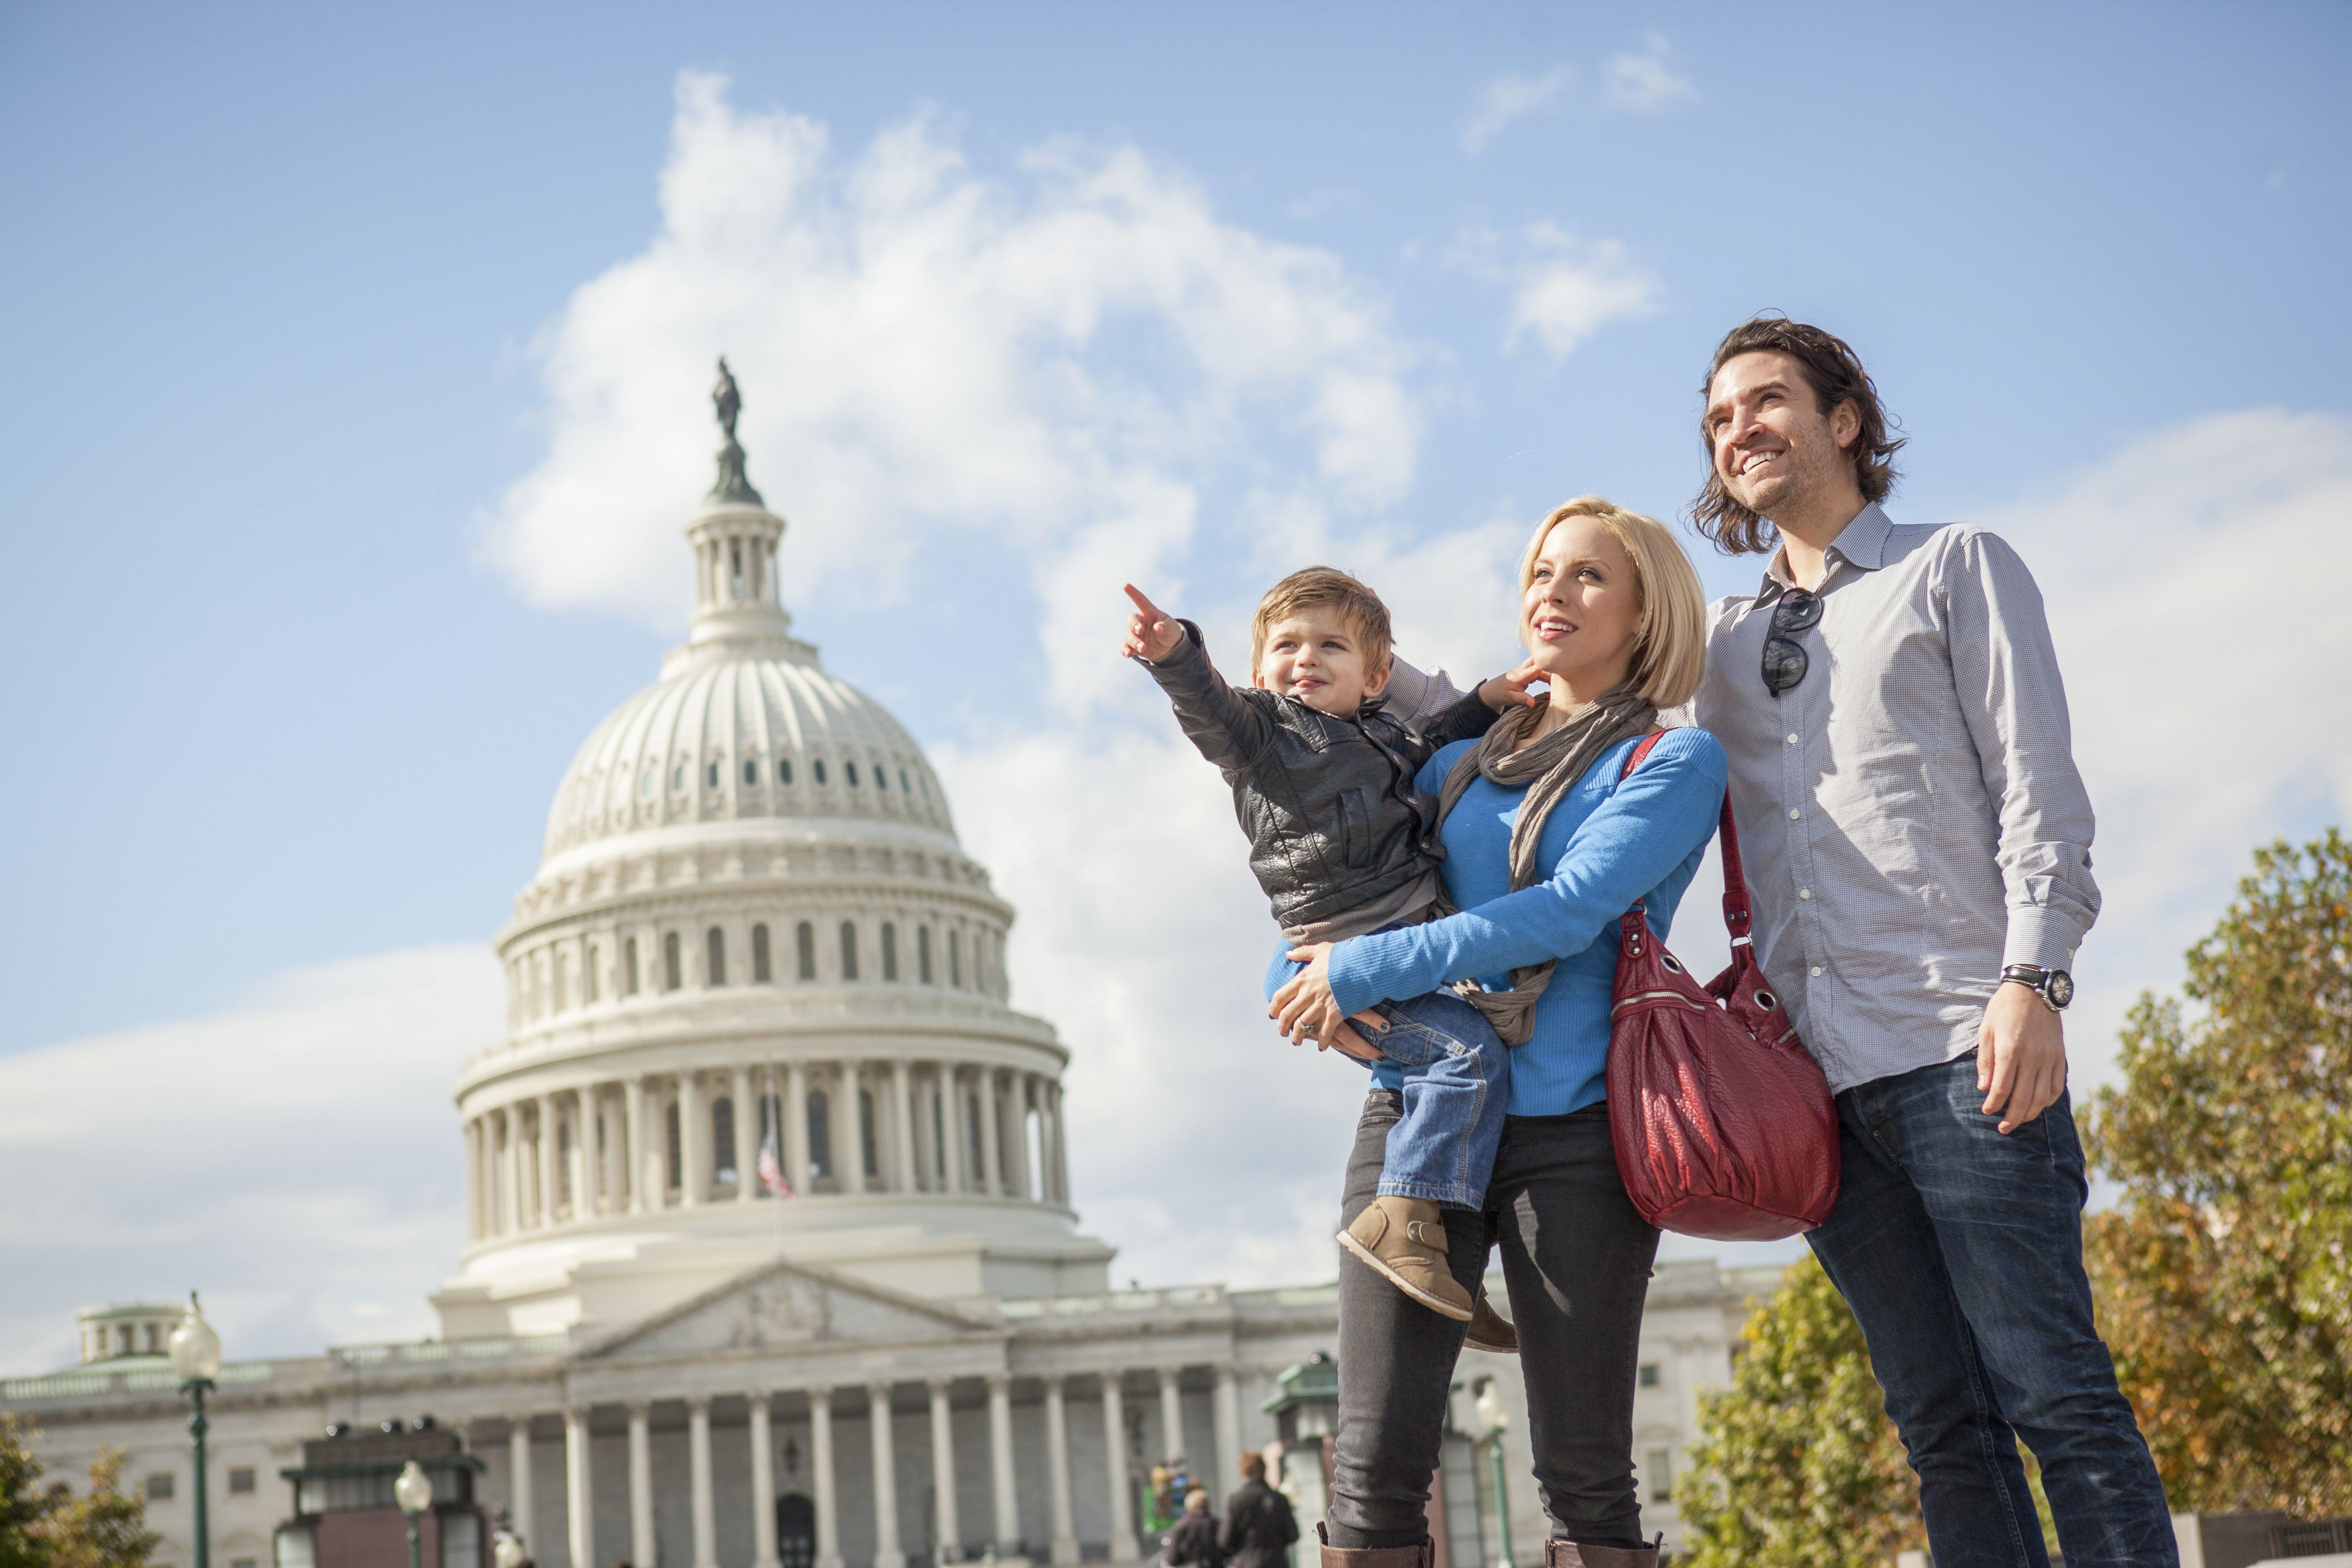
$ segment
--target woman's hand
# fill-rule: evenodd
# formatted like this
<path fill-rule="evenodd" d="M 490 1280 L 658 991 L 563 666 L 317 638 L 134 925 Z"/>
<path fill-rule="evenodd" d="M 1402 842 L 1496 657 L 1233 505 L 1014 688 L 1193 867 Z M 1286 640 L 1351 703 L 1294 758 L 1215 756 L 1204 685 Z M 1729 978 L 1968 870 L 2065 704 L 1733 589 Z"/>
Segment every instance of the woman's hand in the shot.
<path fill-rule="evenodd" d="M 1350 1020 L 1341 1016 L 1329 983 L 1328 957 L 1334 943 L 1310 943 L 1292 951 L 1286 957 L 1309 966 L 1278 989 L 1268 1010 L 1277 1027 L 1295 1045 L 1312 1039 L 1319 1049 L 1335 1048 L 1357 1059 L 1370 1062 L 1382 1059 L 1382 1054 L 1349 1026 Z M 1384 1026 L 1378 1014 L 1369 1010 L 1354 1015 L 1354 1020 L 1377 1028 Z"/>

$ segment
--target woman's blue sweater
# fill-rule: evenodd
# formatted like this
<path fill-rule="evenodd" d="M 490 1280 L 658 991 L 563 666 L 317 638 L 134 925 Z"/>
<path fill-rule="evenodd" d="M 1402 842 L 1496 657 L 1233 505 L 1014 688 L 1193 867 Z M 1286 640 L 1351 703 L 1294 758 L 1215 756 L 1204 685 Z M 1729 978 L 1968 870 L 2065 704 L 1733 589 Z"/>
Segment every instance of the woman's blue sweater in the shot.
<path fill-rule="evenodd" d="M 1554 957 L 1558 967 L 1535 1010 L 1533 1037 L 1512 1051 L 1508 1112 L 1515 1116 L 1560 1115 L 1602 1100 L 1620 919 L 1638 900 L 1663 938 L 1721 813 L 1727 772 L 1726 754 L 1713 736 L 1700 728 L 1667 731 L 1631 778 L 1619 778 L 1632 739 L 1606 752 L 1549 815 L 1539 840 L 1540 861 L 1554 868 L 1548 879 L 1510 893 L 1507 844 L 1525 791 L 1503 789 L 1482 777 L 1474 780 L 1443 826 L 1444 884 L 1459 912 L 1440 921 L 1359 937 L 1338 944 L 1330 954 L 1330 984 L 1343 1014 L 1422 994 L 1456 979 L 1476 978 L 1492 989 L 1508 985 L 1508 970 Z M 1433 795 L 1469 742 L 1441 749 L 1421 770 L 1418 782 Z M 1398 1069 L 1385 1063 L 1375 1068 L 1375 1081 L 1395 1089 Z"/>

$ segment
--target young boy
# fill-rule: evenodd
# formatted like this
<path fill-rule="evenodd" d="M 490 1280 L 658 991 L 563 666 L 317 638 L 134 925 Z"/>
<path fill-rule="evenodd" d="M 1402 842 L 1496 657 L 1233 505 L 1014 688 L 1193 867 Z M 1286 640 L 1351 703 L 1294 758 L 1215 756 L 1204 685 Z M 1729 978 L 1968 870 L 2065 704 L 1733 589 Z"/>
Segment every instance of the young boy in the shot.
<path fill-rule="evenodd" d="M 1353 576 L 1315 566 L 1288 575 L 1265 595 L 1252 621 L 1252 686 L 1231 687 L 1216 674 L 1196 625 L 1167 616 L 1131 584 L 1125 589 L 1135 606 L 1121 652 L 1145 665 L 1166 692 L 1187 735 L 1230 784 L 1255 874 L 1288 947 L 1333 941 L 1431 919 L 1442 898 L 1436 800 L 1412 782 L 1426 758 L 1451 742 L 1480 736 L 1538 674 L 1527 665 L 1429 714 L 1451 687 L 1392 660 L 1389 614 L 1377 595 Z M 1484 1016 L 1449 991 L 1378 1006 L 1384 1024 L 1374 1043 L 1402 1075 L 1403 1114 L 1389 1133 L 1378 1199 L 1338 1240 L 1416 1301 L 1457 1321 L 1472 1321 L 1476 1304 L 1447 1268 L 1441 1206 L 1478 1207 L 1492 1171 L 1507 1098 L 1507 1052 Z M 1420 732 L 1389 710 L 1392 675 L 1408 679 L 1427 724 Z M 1297 969 L 1279 954 L 1268 979 L 1270 992 Z M 1473 1331 L 1486 1343 L 1508 1331 L 1497 1319 Z"/>

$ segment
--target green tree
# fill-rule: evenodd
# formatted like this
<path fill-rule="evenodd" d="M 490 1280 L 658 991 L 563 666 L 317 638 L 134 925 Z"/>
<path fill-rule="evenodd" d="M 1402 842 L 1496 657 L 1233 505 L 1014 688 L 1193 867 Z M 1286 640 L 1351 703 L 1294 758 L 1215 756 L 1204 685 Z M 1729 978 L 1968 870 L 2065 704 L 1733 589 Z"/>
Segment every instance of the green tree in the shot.
<path fill-rule="evenodd" d="M 39 1485 L 43 1468 L 26 1443 L 27 1430 L 17 1416 L 0 1415 L 0 1568 L 47 1568 L 49 1560 L 47 1542 L 33 1532 L 51 1510 L 51 1500 Z"/>
<path fill-rule="evenodd" d="M 2310 1516 L 2352 1512 L 2352 844 L 2335 829 L 2298 851 L 2283 841 L 2261 851 L 2224 919 L 2188 956 L 2188 1001 L 2142 995 L 2123 1035 L 2123 1086 L 2099 1093 L 2084 1119 L 2086 1149 L 2098 1170 L 2123 1186 L 2122 1201 L 2086 1221 L 2087 1254 L 2106 1337 L 2176 1509 L 2273 1508 Z"/>
<path fill-rule="evenodd" d="M 65 1483 L 43 1484 L 43 1468 L 28 1444 L 35 1431 L 16 1417 L 0 1415 L 0 1568 L 145 1568 L 162 1536 L 144 1528 L 143 1500 L 122 1492 L 119 1482 L 124 1458 L 119 1450 L 103 1450 L 90 1467 L 89 1491 L 76 1497 Z"/>
<path fill-rule="evenodd" d="M 1700 1396 L 1701 1438 L 1692 1450 L 1693 1469 L 1676 1482 L 1675 1503 L 1690 1531 L 1678 1562 L 1693 1568 L 1885 1568 L 1898 1550 L 1924 1544 L 1916 1483 L 1874 1377 L 1862 1334 L 1846 1304 L 1811 1255 L 1789 1268 L 1782 1287 L 1757 1309 L 1741 1332 L 1741 1350 L 1729 1387 Z"/>

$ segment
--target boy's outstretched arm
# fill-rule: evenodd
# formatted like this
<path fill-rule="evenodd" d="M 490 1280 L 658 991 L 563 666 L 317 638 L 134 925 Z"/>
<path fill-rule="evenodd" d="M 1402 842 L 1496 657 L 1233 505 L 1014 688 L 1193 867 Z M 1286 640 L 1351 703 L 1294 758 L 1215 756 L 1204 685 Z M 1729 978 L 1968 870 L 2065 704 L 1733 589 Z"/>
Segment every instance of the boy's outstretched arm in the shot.
<path fill-rule="evenodd" d="M 1271 723 L 1220 677 L 1208 658 L 1197 627 L 1160 610 L 1139 590 L 1128 584 L 1124 589 L 1133 605 L 1120 649 L 1122 655 L 1142 663 L 1169 697 L 1182 729 L 1203 756 L 1232 776 L 1247 768 L 1271 740 Z"/>

